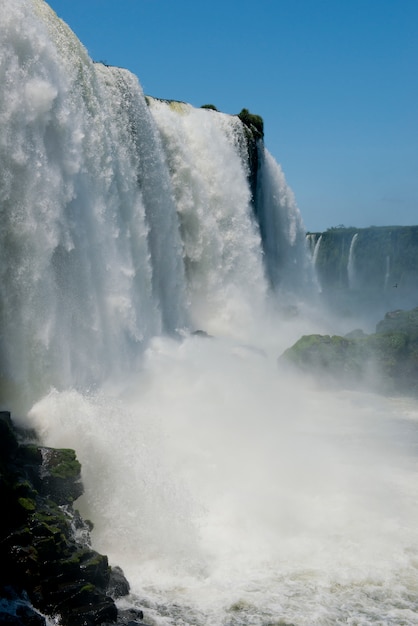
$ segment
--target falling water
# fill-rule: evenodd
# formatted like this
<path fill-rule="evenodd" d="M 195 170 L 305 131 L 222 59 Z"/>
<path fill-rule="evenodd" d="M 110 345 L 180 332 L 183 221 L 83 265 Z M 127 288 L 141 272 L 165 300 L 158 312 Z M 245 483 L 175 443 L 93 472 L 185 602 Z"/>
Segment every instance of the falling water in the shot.
<path fill-rule="evenodd" d="M 277 356 L 304 333 L 338 331 L 338 321 L 315 315 L 311 300 L 312 265 L 305 249 L 303 221 L 280 167 L 259 141 L 257 191 L 251 193 L 247 135 L 238 117 L 144 97 L 137 79 L 127 71 L 93 63 L 78 40 L 42 0 L 0 1 L 0 119 L 1 381 L 2 403 L 36 427 L 46 445 L 75 448 L 83 467 L 84 497 L 78 502 L 83 514 L 94 521 L 93 545 L 126 571 L 133 592 L 124 602 L 142 606 L 146 621 L 156 625 L 231 626 L 376 624 L 413 626 L 418 608 L 416 592 L 418 530 L 417 431 L 418 409 L 414 401 L 327 390 L 294 373 L 277 370 Z M 297 303 L 286 317 L 278 304 Z"/>
<path fill-rule="evenodd" d="M 240 333 L 241 326 L 247 327 L 254 312 L 261 309 L 266 297 L 267 287 L 261 252 L 259 232 L 252 214 L 251 197 L 248 181 L 248 157 L 243 126 L 238 118 L 203 109 L 195 109 L 188 104 L 162 102 L 150 98 L 151 113 L 160 131 L 171 176 L 173 192 L 179 216 L 193 325 L 218 334 L 229 332 Z"/>
<path fill-rule="evenodd" d="M 322 235 L 320 235 L 320 236 L 316 242 L 314 247 L 312 259 L 313 259 L 313 265 L 316 266 L 318 256 L 322 240 Z"/>
<path fill-rule="evenodd" d="M 387 289 L 390 277 L 390 257 L 388 254 L 386 257 L 386 267 L 384 281 L 384 289 L 386 292 L 386 288 Z"/>
<path fill-rule="evenodd" d="M 305 234 L 301 215 L 295 201 L 294 195 L 287 185 L 281 168 L 266 149 L 262 151 L 258 190 L 256 203 L 268 278 L 274 290 L 281 289 L 284 293 L 293 292 L 296 286 L 300 289 L 305 288 L 308 282 L 312 286 L 311 266 L 307 252 Z"/>
<path fill-rule="evenodd" d="M 349 250 L 349 254 L 348 258 L 347 267 L 348 285 L 350 289 L 354 288 L 356 279 L 355 266 L 355 256 L 354 252 L 356 243 L 358 238 L 358 233 L 355 233 L 352 238 Z"/>
<path fill-rule="evenodd" d="M 319 277 L 317 270 L 317 262 L 320 248 L 322 240 L 322 233 L 315 242 L 315 239 L 313 243 L 312 256 L 312 264 L 315 283 L 317 288 L 320 293 L 321 291 L 321 285 Z"/>

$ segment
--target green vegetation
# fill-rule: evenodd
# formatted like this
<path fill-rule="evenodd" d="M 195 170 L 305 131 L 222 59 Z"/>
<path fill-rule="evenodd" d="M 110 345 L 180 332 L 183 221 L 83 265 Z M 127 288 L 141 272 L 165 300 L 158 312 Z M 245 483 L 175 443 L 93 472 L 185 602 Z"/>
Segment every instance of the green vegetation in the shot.
<path fill-rule="evenodd" d="M 206 109 L 217 111 L 218 111 L 217 107 L 215 105 L 211 104 L 205 104 L 201 106 L 201 108 Z"/>
<path fill-rule="evenodd" d="M 79 478 L 81 471 L 81 466 L 76 457 L 74 450 L 68 449 L 60 449 L 56 451 L 55 449 L 48 460 L 48 466 L 52 477 L 62 479 Z"/>
<path fill-rule="evenodd" d="M 263 120 L 261 116 L 250 113 L 248 109 L 243 108 L 238 115 L 239 118 L 245 126 L 251 130 L 255 134 L 257 138 L 262 138 L 264 135 L 264 124 Z"/>
<path fill-rule="evenodd" d="M 377 391 L 387 393 L 418 393 L 418 307 L 409 311 L 396 311 L 386 314 L 385 319 L 378 323 L 375 333 L 368 335 L 360 333 L 351 333 L 347 336 L 310 335 L 304 336 L 282 354 L 279 363 L 287 363 L 328 383 L 332 381 L 344 387 L 370 387 Z"/>
<path fill-rule="evenodd" d="M 27 511 L 34 511 L 36 508 L 36 503 L 33 499 L 29 498 L 25 498 L 21 497 L 22 498 L 18 498 L 18 502 L 21 507 Z"/>

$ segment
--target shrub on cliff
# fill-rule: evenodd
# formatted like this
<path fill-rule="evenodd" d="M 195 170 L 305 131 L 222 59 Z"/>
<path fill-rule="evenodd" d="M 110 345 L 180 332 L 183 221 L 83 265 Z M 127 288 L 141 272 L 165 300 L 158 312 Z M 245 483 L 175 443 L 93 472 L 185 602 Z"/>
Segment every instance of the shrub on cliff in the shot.
<path fill-rule="evenodd" d="M 238 115 L 239 118 L 245 126 L 249 128 L 255 134 L 257 138 L 263 138 L 264 134 L 264 124 L 263 119 L 261 116 L 250 113 L 248 109 L 243 108 Z"/>

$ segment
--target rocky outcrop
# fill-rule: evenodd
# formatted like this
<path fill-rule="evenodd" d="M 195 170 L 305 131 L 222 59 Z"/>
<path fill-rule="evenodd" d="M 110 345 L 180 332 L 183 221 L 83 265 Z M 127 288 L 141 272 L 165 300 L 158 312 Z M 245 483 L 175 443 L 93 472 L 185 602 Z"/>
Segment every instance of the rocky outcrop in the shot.
<path fill-rule="evenodd" d="M 279 358 L 280 365 L 290 364 L 315 376 L 327 384 L 331 383 L 346 387 L 370 388 L 378 392 L 394 394 L 418 394 L 418 307 L 408 311 L 397 310 L 386 314 L 385 318 L 377 324 L 375 333 L 367 335 L 360 331 L 354 331 L 345 336 L 308 335 L 301 338 Z"/>
<path fill-rule="evenodd" d="M 398 309 L 409 309 L 417 305 L 418 299 L 418 286 L 416 278 L 418 271 L 418 226 L 387 226 L 363 228 L 343 227 L 331 228 L 322 233 L 307 233 L 307 239 L 312 256 L 321 301 L 333 312 L 345 318 L 366 315 L 370 318 L 377 319 L 387 311 Z"/>
<path fill-rule="evenodd" d="M 42 615 L 59 616 L 62 626 L 94 626 L 105 623 L 125 623 L 123 617 L 119 618 L 114 599 L 129 592 L 129 585 L 120 568 L 111 569 L 107 557 L 93 550 L 90 543 L 91 523 L 82 519 L 72 504 L 83 492 L 80 476 L 80 465 L 73 450 L 48 448 L 39 445 L 34 438 L 34 434 L 15 427 L 8 412 L 0 412 L 0 498 L 2 505 L 0 520 L 0 622 L 20 626 L 24 624 L 43 625 L 45 621 Z M 143 616 L 138 610 L 135 619 L 128 620 L 134 625 Z"/>
<path fill-rule="evenodd" d="M 387 226 L 365 228 L 343 227 L 331 228 L 322 233 L 307 233 L 312 249 L 321 237 L 316 259 L 316 268 L 322 288 L 326 290 L 351 288 L 356 289 L 369 288 L 382 290 L 386 288 L 391 289 L 397 284 L 397 289 L 416 289 L 416 277 L 418 270 L 418 226 Z M 352 253 L 352 278 L 350 286 L 350 248 Z"/>

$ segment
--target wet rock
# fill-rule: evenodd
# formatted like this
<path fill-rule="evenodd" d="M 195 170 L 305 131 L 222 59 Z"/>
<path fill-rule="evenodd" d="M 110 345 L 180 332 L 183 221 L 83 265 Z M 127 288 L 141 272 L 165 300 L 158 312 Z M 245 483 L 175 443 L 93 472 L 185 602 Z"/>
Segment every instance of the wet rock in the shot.
<path fill-rule="evenodd" d="M 117 623 L 117 626 L 147 626 L 143 621 L 144 615 L 141 609 L 130 608 L 130 609 L 123 610 L 119 612 Z"/>
<path fill-rule="evenodd" d="M 62 626 L 95 626 L 117 622 L 119 615 L 113 598 L 129 593 L 129 584 L 119 567 L 111 570 L 107 557 L 91 549 L 89 534 L 92 524 L 85 522 L 73 507 L 74 500 L 81 495 L 80 465 L 73 450 L 59 450 L 38 446 L 36 442 L 20 442 L 9 413 L 4 412 L 0 414 L 0 496 L 2 508 L 8 514 L 0 516 L 0 590 L 0 622 L 17 625 L 44 626 L 45 620 L 40 614 L 59 616 Z M 18 604 L 16 609 L 6 597 L 6 589 L 13 590 L 9 593 L 27 597 L 27 602 Z M 136 612 L 131 621 L 140 620 L 141 612 Z"/>
<path fill-rule="evenodd" d="M 111 568 L 108 586 L 107 585 L 107 590 L 108 594 L 114 598 L 119 598 L 128 595 L 130 591 L 130 587 L 129 583 L 120 567 L 116 566 Z"/>

